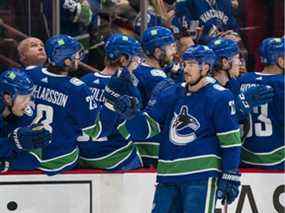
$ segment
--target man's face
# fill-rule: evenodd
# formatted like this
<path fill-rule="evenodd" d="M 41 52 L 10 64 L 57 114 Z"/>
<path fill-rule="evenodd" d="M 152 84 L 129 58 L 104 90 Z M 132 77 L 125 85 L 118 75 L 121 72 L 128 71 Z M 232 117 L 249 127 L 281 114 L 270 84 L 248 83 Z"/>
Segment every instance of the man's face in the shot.
<path fill-rule="evenodd" d="M 23 41 L 20 45 L 19 51 L 20 57 L 21 62 L 26 66 L 38 65 L 42 65 L 46 62 L 47 58 L 43 43 L 41 40 L 31 37 L 33 38 L 29 38 Z"/>
<path fill-rule="evenodd" d="M 167 45 L 163 47 L 165 52 L 165 59 L 164 59 L 166 64 L 173 62 L 174 58 L 174 57 L 177 53 L 177 48 L 176 43 L 171 43 L 173 44 Z"/>
<path fill-rule="evenodd" d="M 128 68 L 129 71 L 132 72 L 137 69 L 137 68 L 141 63 L 141 58 L 138 56 L 133 56 L 128 63 L 129 63 L 127 68 Z"/>
<path fill-rule="evenodd" d="M 26 108 L 30 105 L 32 94 L 28 95 L 17 95 L 12 106 L 12 111 L 14 115 L 19 116 L 19 117 L 24 115 Z"/>
<path fill-rule="evenodd" d="M 200 71 L 200 67 L 198 63 L 196 61 L 190 60 L 192 61 L 185 61 L 184 64 L 184 76 L 186 83 L 193 84 L 195 84 L 200 77 L 201 75 Z"/>
<path fill-rule="evenodd" d="M 234 56 L 233 56 L 231 60 L 231 65 L 232 63 L 231 70 L 230 68 L 229 72 L 231 78 L 235 78 L 239 76 L 240 74 L 240 68 L 241 64 L 240 55 L 238 54 Z"/>

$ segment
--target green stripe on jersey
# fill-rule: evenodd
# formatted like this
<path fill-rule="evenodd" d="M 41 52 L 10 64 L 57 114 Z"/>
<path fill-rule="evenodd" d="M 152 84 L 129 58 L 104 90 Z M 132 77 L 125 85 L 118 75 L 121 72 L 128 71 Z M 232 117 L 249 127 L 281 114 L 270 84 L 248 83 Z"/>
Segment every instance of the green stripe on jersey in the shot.
<path fill-rule="evenodd" d="M 101 133 L 102 129 L 102 124 L 100 120 L 100 113 L 98 113 L 97 116 L 95 123 L 93 126 L 85 128 L 81 131 L 83 131 L 83 134 L 87 135 L 93 139 L 98 138 Z"/>
<path fill-rule="evenodd" d="M 239 129 L 231 131 L 222 133 L 217 133 L 217 136 L 219 140 L 220 144 L 222 148 L 228 148 L 232 147 L 241 146 L 241 140 L 240 131 Z"/>
<path fill-rule="evenodd" d="M 118 125 L 117 129 L 119 132 L 126 140 L 129 139 L 130 135 L 127 129 L 126 125 L 126 121 L 124 121 L 124 122 L 119 125 Z"/>
<path fill-rule="evenodd" d="M 64 155 L 59 156 L 49 159 L 42 160 L 40 155 L 38 154 L 40 153 L 33 152 L 29 152 L 32 154 L 39 160 L 40 164 L 39 170 L 46 171 L 54 172 L 59 171 L 68 166 L 73 164 L 78 160 L 79 154 L 79 149 L 77 148 L 71 152 Z"/>
<path fill-rule="evenodd" d="M 242 162 L 249 163 L 247 164 L 259 165 L 270 166 L 278 164 L 284 161 L 285 159 L 285 146 L 284 146 L 270 152 L 264 153 L 256 153 L 249 150 L 243 147 L 242 146 L 241 158 Z"/>
<path fill-rule="evenodd" d="M 157 122 L 150 116 L 146 113 L 144 113 L 145 117 L 146 117 L 146 121 L 148 126 L 148 136 L 145 138 L 147 139 L 151 137 L 155 136 L 159 134 L 161 130 L 160 131 L 160 126 L 158 122 Z"/>
<path fill-rule="evenodd" d="M 97 158 L 86 158 L 81 156 L 80 159 L 80 165 L 85 166 L 83 167 L 106 169 L 112 169 L 116 167 L 116 166 L 120 164 L 128 158 L 132 153 L 135 148 L 135 147 L 132 142 L 129 142 L 127 145 L 107 155 Z"/>
<path fill-rule="evenodd" d="M 159 143 L 157 142 L 135 142 L 134 144 L 137 148 L 141 156 L 142 157 L 146 157 L 151 158 L 158 159 L 159 149 Z"/>
<path fill-rule="evenodd" d="M 202 156 L 188 158 L 178 159 L 172 161 L 166 160 L 158 160 L 158 164 L 157 168 L 158 172 L 158 175 L 163 176 L 174 176 L 191 174 L 203 172 L 208 171 L 219 171 L 221 166 L 221 158 L 216 155 L 206 155 Z"/>

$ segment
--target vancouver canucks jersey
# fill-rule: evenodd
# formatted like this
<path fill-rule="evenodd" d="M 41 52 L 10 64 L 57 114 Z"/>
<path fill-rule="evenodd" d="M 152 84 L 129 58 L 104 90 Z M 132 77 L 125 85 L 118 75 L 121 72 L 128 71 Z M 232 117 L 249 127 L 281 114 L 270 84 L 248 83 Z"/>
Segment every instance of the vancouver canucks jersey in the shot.
<path fill-rule="evenodd" d="M 242 92 L 247 89 L 259 85 L 269 85 L 273 87 L 274 91 L 274 96 L 272 101 L 258 107 L 254 107 L 250 117 L 250 129 L 246 137 L 242 150 L 242 161 L 245 167 L 258 167 L 272 169 L 284 169 L 285 154 L 284 137 L 284 75 L 275 75 L 252 72 L 251 73 L 247 73 L 238 78 L 239 84 L 238 92 Z"/>
<path fill-rule="evenodd" d="M 139 155 L 135 146 L 130 140 L 126 140 L 114 129 L 111 135 L 105 137 L 93 139 L 86 135 L 81 135 L 78 139 L 80 151 L 80 162 L 81 166 L 85 167 L 94 168 L 98 168 L 112 170 L 134 169 L 140 167 L 141 167 L 141 160 L 139 159 Z M 98 73 L 91 73 L 83 76 L 81 80 L 85 82 L 90 88 L 92 92 L 93 97 L 99 105 L 104 105 L 104 90 L 109 81 L 111 76 Z M 139 164 L 132 164 L 132 168 L 127 166 L 131 164 L 131 162 L 138 160 Z"/>
<path fill-rule="evenodd" d="M 143 108 L 146 106 L 151 96 L 152 92 L 154 88 L 157 84 L 158 83 L 162 81 L 167 77 L 165 73 L 165 72 L 160 69 L 155 68 L 151 67 L 146 64 L 141 64 L 134 72 L 134 74 L 138 81 L 138 86 L 137 86 L 141 94 Z"/>
<path fill-rule="evenodd" d="M 147 105 L 149 101 L 150 100 L 154 90 L 156 88 L 159 83 L 167 79 L 167 76 L 165 72 L 159 69 L 151 67 L 148 65 L 143 63 L 135 70 L 134 74 L 136 77 L 138 81 L 138 86 L 137 86 L 140 92 L 142 100 L 142 108 L 144 109 Z M 150 138 L 146 140 L 137 140 L 136 139 L 135 144 L 139 150 L 144 162 L 144 166 L 148 167 L 148 166 L 156 164 L 156 161 L 158 157 L 159 143 L 161 139 L 161 135 L 157 135 L 155 136 Z"/>
<path fill-rule="evenodd" d="M 35 116 L 33 105 L 26 107 L 24 115 L 20 117 L 14 116 L 16 115 L 11 114 L 6 118 L 2 119 L 2 122 L 0 130 L 0 160 L 5 161 L 9 161 L 10 167 L 9 165 L 9 170 L 31 170 L 36 169 L 39 165 L 40 162 L 31 154 L 27 151 L 24 151 L 16 149 L 13 145 L 8 139 L 8 135 L 14 130 L 17 128 L 29 126 L 32 122 Z"/>
<path fill-rule="evenodd" d="M 158 175 L 158 182 L 170 183 L 173 182 L 182 182 L 211 177 L 212 176 L 218 176 L 220 171 L 224 171 L 238 168 L 240 161 L 240 148 L 241 144 L 238 124 L 236 120 L 234 102 L 232 93 L 228 90 L 216 84 L 210 83 L 197 92 L 193 93 L 187 93 L 184 87 L 179 85 L 175 85 L 167 89 L 158 97 L 156 101 L 151 103 L 144 112 L 137 115 L 133 120 L 129 120 L 119 125 L 118 129 L 125 137 L 136 138 L 148 138 L 162 131 L 162 140 L 160 140 L 159 157 L 157 169 Z"/>
<path fill-rule="evenodd" d="M 232 13 L 232 5 L 231 0 L 178 0 L 176 6 L 176 17 L 186 16 L 186 20 L 199 20 L 204 27 L 204 32 L 209 33 L 209 32 L 213 26 L 217 27 L 219 31 L 233 30 L 238 31 L 238 25 Z"/>
<path fill-rule="evenodd" d="M 8 142 L 8 136 L 11 132 L 17 128 L 27 126 L 31 124 L 35 115 L 33 110 L 31 106 L 28 106 L 23 116 L 19 117 L 15 116 L 16 115 L 10 114 L 7 118 L 3 118 L 1 119 L 0 136 L 0 158 L 5 158 L 10 157 L 15 150 L 10 142 Z"/>
<path fill-rule="evenodd" d="M 80 135 L 82 131 L 90 128 L 95 124 L 98 108 L 89 89 L 85 83 L 78 79 L 69 77 L 65 75 L 58 75 L 51 73 L 46 68 L 38 68 L 27 71 L 35 85 L 35 89 L 33 91 L 33 96 L 36 107 L 37 114 L 34 123 L 41 123 L 45 125 L 52 134 L 52 140 L 51 144 L 37 152 L 33 153 L 42 161 L 40 169 L 51 175 L 72 168 L 77 162 L 79 154 L 76 138 Z"/>

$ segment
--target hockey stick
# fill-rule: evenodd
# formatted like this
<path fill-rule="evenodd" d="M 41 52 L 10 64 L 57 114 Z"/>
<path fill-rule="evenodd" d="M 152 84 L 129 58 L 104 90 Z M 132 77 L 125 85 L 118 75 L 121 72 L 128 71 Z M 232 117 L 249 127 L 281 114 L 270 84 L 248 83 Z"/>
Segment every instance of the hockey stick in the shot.
<path fill-rule="evenodd" d="M 24 39 L 28 37 L 29 36 L 21 32 L 15 28 L 9 25 L 4 23 L 4 22 L 0 17 L 0 27 L 3 27 L 5 29 L 9 32 L 11 32 L 11 33 Z"/>

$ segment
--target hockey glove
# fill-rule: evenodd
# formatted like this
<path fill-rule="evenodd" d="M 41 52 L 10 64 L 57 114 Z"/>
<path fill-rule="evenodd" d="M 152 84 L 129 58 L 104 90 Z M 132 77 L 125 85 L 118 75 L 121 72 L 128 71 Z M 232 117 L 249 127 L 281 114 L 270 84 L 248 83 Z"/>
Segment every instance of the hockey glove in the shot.
<path fill-rule="evenodd" d="M 125 95 L 135 97 L 140 101 L 140 94 L 136 86 L 135 85 L 133 76 L 131 75 L 127 69 L 120 69 L 116 74 L 112 76 L 108 84 L 105 88 L 104 94 L 105 98 L 105 104 L 108 108 L 113 106 L 117 101 L 117 99 L 121 96 Z"/>
<path fill-rule="evenodd" d="M 138 110 L 139 104 L 137 98 L 128 96 L 126 95 L 122 95 L 124 96 L 121 96 L 115 101 L 114 106 L 114 110 L 120 114 L 123 118 L 129 120 L 133 118 L 136 114 Z"/>
<path fill-rule="evenodd" d="M 241 174 L 237 171 L 227 171 L 223 173 L 219 180 L 218 184 L 217 195 L 217 199 L 221 199 L 222 200 L 222 204 L 226 204 L 224 203 L 230 204 L 236 199 L 239 193 L 240 179 Z"/>
<path fill-rule="evenodd" d="M 243 92 L 239 94 L 236 100 L 238 109 L 244 113 L 249 113 L 251 112 L 253 107 L 259 106 L 263 104 L 267 103 L 271 101 L 274 95 L 273 89 L 271 86 L 265 85 L 258 85 L 260 86 L 252 87 Z"/>
<path fill-rule="evenodd" d="M 20 127 L 16 129 L 9 135 L 9 139 L 12 143 L 15 149 L 20 150 L 28 150 L 46 147 L 51 141 L 51 133 L 47 130 L 43 128 L 45 127 L 41 124 L 33 124 L 33 125 L 26 127 Z"/>

